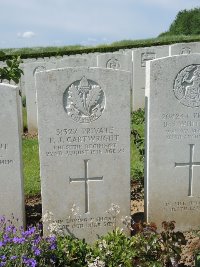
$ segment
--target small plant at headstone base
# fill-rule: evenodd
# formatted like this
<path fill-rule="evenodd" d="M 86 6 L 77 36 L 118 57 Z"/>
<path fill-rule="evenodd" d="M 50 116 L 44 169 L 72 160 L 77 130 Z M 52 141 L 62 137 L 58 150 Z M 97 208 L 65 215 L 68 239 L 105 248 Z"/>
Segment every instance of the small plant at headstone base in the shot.
<path fill-rule="evenodd" d="M 53 266 L 55 257 L 54 252 L 56 249 L 56 236 L 51 236 L 44 239 L 41 235 L 41 226 L 35 227 L 28 227 L 28 229 L 24 231 L 23 227 L 16 228 L 12 222 L 16 222 L 13 217 L 13 221 L 8 220 L 6 221 L 5 217 L 1 217 L 0 220 L 0 266 L 11 266 L 15 267 L 22 266 L 29 266 L 33 267 L 37 266 L 44 267 L 49 266 Z"/>
<path fill-rule="evenodd" d="M 178 263 L 181 258 L 182 247 L 180 246 L 186 245 L 187 242 L 185 237 L 183 233 L 179 231 L 174 231 L 175 229 L 175 221 L 171 221 L 167 222 L 165 221 L 161 223 L 164 230 L 160 233 L 161 238 L 162 252 L 161 257 L 160 257 L 165 267 L 174 267 L 178 266 Z"/>
<path fill-rule="evenodd" d="M 133 259 L 133 266 L 138 267 L 142 266 L 143 267 L 159 267 L 164 266 L 161 260 L 160 261 L 160 256 L 162 252 L 160 241 L 160 237 L 159 233 L 156 232 L 157 228 L 155 224 L 151 223 L 140 222 L 138 223 L 134 223 L 132 226 L 132 233 L 133 247 L 136 253 Z"/>
<path fill-rule="evenodd" d="M 64 235 L 60 232 L 56 235 L 51 235 L 47 237 L 41 237 L 41 227 L 30 227 L 25 231 L 21 228 L 16 228 L 11 221 L 6 221 L 4 217 L 1 217 L 0 222 L 0 266 L 22 267 L 29 266 L 34 267 L 38 266 L 42 267 L 47 266 L 51 267 L 55 266 L 94 267 L 96 266 L 101 267 L 167 267 L 176 267 L 181 252 L 180 245 L 186 243 L 183 234 L 179 232 L 174 232 L 174 222 L 163 222 L 164 232 L 157 233 L 155 224 L 139 223 L 134 223 L 132 226 L 134 233 L 133 237 L 127 237 L 122 229 L 117 228 L 111 232 L 101 237 L 92 245 L 86 243 L 85 240 L 80 240 L 74 237 Z M 127 226 L 131 226 L 128 222 Z M 177 260 L 173 262 L 174 258 Z"/>
<path fill-rule="evenodd" d="M 10 84 L 11 80 L 12 81 L 16 84 L 18 84 L 20 80 L 21 76 L 23 73 L 23 72 L 19 67 L 20 63 L 22 63 L 22 59 L 21 61 L 20 56 L 13 56 L 13 58 L 11 59 L 6 60 L 6 67 L 0 68 L 0 82 L 2 82 L 4 80 L 8 80 Z"/>
<path fill-rule="evenodd" d="M 130 267 L 134 266 L 132 261 L 134 256 L 136 252 L 133 248 L 133 242 L 131 238 L 127 238 L 127 236 L 118 228 L 97 240 L 93 247 L 92 251 L 87 257 L 88 266 L 103 266 L 107 267 L 122 266 Z M 100 262 L 101 265 L 94 265 L 96 261 Z"/>
<path fill-rule="evenodd" d="M 86 243 L 85 240 L 80 240 L 74 237 L 59 235 L 61 236 L 57 236 L 57 248 L 55 253 L 56 259 L 56 266 L 72 266 L 77 267 L 88 266 L 86 258 L 88 254 L 89 256 L 91 252 L 92 251 L 91 246 Z"/>
<path fill-rule="evenodd" d="M 181 245 L 185 245 L 186 244 L 186 240 L 185 237 L 182 232 L 178 231 L 176 232 L 174 231 L 175 227 L 175 221 L 170 221 L 168 222 L 164 221 L 163 223 L 162 221 L 162 226 L 164 230 L 165 231 L 162 231 L 160 235 L 161 235 L 162 253 L 161 258 L 166 267 L 178 266 L 178 261 L 180 260 L 181 250 Z"/>
<path fill-rule="evenodd" d="M 135 259 L 136 261 L 134 266 L 158 266 L 173 267 L 177 267 L 180 259 L 181 251 L 181 245 L 185 245 L 186 241 L 185 237 L 181 231 L 174 232 L 175 226 L 175 222 L 171 221 L 167 222 L 165 220 L 162 224 L 163 230 L 161 233 L 157 233 L 157 226 L 153 223 L 144 223 L 140 222 L 133 225 L 133 230 L 135 233 L 135 240 L 134 247 L 137 248 L 137 256 Z M 154 265 L 156 261 L 158 265 Z"/>

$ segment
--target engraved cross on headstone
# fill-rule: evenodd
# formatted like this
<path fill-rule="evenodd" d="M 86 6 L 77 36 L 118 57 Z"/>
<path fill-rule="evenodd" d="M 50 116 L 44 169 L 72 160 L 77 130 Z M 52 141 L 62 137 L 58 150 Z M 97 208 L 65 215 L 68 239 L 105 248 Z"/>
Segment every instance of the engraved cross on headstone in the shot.
<path fill-rule="evenodd" d="M 69 181 L 70 183 L 73 182 L 85 182 L 85 213 L 89 212 L 89 181 L 101 181 L 103 180 L 103 176 L 99 177 L 88 177 L 88 163 L 89 159 L 86 159 L 84 160 L 85 174 L 83 178 L 73 178 L 69 177 Z"/>
<path fill-rule="evenodd" d="M 188 163 L 175 163 L 175 167 L 182 167 L 189 166 L 189 181 L 188 196 L 192 196 L 192 192 L 193 178 L 193 166 L 200 166 L 200 162 L 193 162 L 194 146 L 194 144 L 190 144 L 189 147 L 190 145 L 190 158 Z"/>

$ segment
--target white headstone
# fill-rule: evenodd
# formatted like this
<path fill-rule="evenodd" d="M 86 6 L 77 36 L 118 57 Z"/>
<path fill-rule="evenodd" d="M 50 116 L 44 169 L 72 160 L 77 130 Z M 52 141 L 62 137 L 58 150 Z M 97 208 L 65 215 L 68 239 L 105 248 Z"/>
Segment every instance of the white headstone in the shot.
<path fill-rule="evenodd" d="M 177 55 L 181 55 L 195 53 L 200 53 L 200 42 L 194 42 L 190 43 L 180 43 L 174 44 L 170 46 L 170 56 Z"/>
<path fill-rule="evenodd" d="M 67 68 L 37 73 L 36 80 L 38 103 L 38 123 L 40 152 L 42 197 L 43 216 L 48 211 L 53 213 L 55 219 L 62 227 L 66 234 L 73 234 L 90 242 L 94 241 L 97 237 L 116 227 L 123 227 L 121 220 L 122 216 L 129 216 L 130 212 L 130 127 L 130 107 L 129 103 L 130 85 L 130 74 L 127 72 L 96 68 Z M 120 210 L 119 215 L 114 205 L 118 205 Z M 78 214 L 73 212 L 79 207 Z M 47 222 L 44 226 L 47 233 Z"/>
<path fill-rule="evenodd" d="M 89 62 L 87 58 L 80 57 L 69 57 L 66 59 L 53 59 L 55 60 L 50 59 L 50 61 L 46 62 L 35 62 L 27 64 L 24 69 L 25 79 L 26 94 L 27 114 L 27 119 L 28 129 L 29 133 L 34 132 L 36 132 L 38 128 L 37 123 L 37 103 L 36 98 L 35 77 L 35 73 L 39 71 L 49 70 L 51 69 L 67 67 L 90 66 L 90 60 Z"/>
<path fill-rule="evenodd" d="M 105 68 L 109 68 L 113 69 L 124 70 L 132 72 L 132 60 L 131 56 L 123 54 L 124 53 L 104 53 L 106 54 L 101 54 L 97 56 L 97 63 L 98 67 Z"/>
<path fill-rule="evenodd" d="M 33 62 L 37 60 L 36 58 L 25 58 L 27 59 L 23 59 L 23 63 L 28 63 Z"/>
<path fill-rule="evenodd" d="M 19 225 L 24 225 L 25 221 L 24 210 L 24 198 L 23 185 L 22 164 L 21 141 L 21 132 L 19 116 L 19 91 L 17 87 L 12 85 L 4 84 L 0 84 L 0 122 L 1 126 L 0 137 L 1 142 L 0 143 L 0 216 L 4 216 L 8 219 L 12 219 L 12 213 L 14 218 L 19 220 Z"/>
<path fill-rule="evenodd" d="M 92 67 L 96 67 L 97 65 L 97 55 L 98 57 L 99 53 L 89 53 L 89 55 L 88 53 L 86 57 L 88 58 L 88 59 L 90 63 L 91 68 Z"/>
<path fill-rule="evenodd" d="M 24 74 L 22 74 L 20 79 L 19 86 L 20 84 L 20 89 L 23 97 L 24 96 L 26 95 L 25 88 L 25 81 Z M 24 64 L 22 64 L 24 63 L 20 64 L 20 68 L 24 73 Z"/>
<path fill-rule="evenodd" d="M 91 66 L 92 67 L 96 67 L 96 65 L 94 61 L 93 64 L 95 65 L 92 65 L 91 59 L 92 58 L 86 55 L 85 57 L 80 57 L 82 56 L 77 57 L 73 56 L 69 56 L 68 58 L 65 58 L 58 60 L 57 59 L 56 68 L 74 67 L 78 67 L 83 66 L 87 67 Z"/>
<path fill-rule="evenodd" d="M 21 131 L 23 134 L 23 117 L 22 102 L 22 95 L 21 82 L 19 82 L 19 87 L 18 85 L 19 91 L 19 96 L 17 100 L 18 100 L 19 114 L 19 119 Z M 11 80 L 12 81 L 8 81 L 7 79 L 5 79 L 1 82 L 4 84 L 12 85 L 16 85 L 16 83 L 15 82 Z"/>
<path fill-rule="evenodd" d="M 146 217 L 148 221 L 154 221 L 160 228 L 162 221 L 174 220 L 178 229 L 182 231 L 199 227 L 200 213 L 200 202 L 199 198 L 200 192 L 200 54 L 192 54 L 190 55 L 175 56 L 148 62 L 147 69 L 147 86 L 146 90 L 147 104 L 146 110 L 147 114 L 147 120 L 146 183 L 145 201 L 146 213 Z"/>
<path fill-rule="evenodd" d="M 169 55 L 169 47 L 167 46 L 159 46 L 157 47 L 153 47 L 141 48 L 134 50 L 133 51 L 133 79 L 132 100 L 132 110 L 134 111 L 140 108 L 144 108 L 145 104 L 145 78 L 146 62 L 150 60 L 153 60 L 157 58 L 165 57 Z"/>
<path fill-rule="evenodd" d="M 37 132 L 37 107 L 36 98 L 35 79 L 35 72 L 40 71 L 48 69 L 52 69 L 56 67 L 56 61 L 42 62 L 35 61 L 37 62 L 27 63 L 29 64 L 24 63 L 24 71 L 25 83 L 26 99 L 27 119 L 28 131 L 31 133 Z"/>

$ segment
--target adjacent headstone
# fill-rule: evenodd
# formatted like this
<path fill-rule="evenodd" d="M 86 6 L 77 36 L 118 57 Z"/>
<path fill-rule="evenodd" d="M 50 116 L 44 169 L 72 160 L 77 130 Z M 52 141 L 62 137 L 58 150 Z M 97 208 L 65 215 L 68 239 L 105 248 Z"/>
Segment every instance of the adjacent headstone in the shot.
<path fill-rule="evenodd" d="M 23 98 L 24 97 L 25 97 L 26 94 L 25 89 L 25 79 L 24 74 L 22 74 L 19 82 L 21 93 Z M 24 64 L 22 64 L 24 63 L 20 64 L 20 68 L 24 73 Z"/>
<path fill-rule="evenodd" d="M 131 71 L 132 73 L 132 60 L 131 56 L 123 54 L 124 53 L 108 53 L 104 54 L 101 54 L 97 56 L 97 63 L 98 67 L 104 68 L 108 68 L 122 70 Z"/>
<path fill-rule="evenodd" d="M 91 59 L 91 55 L 90 57 L 88 56 L 83 57 L 79 55 L 80 56 L 74 57 L 76 56 L 69 56 L 68 58 L 64 58 L 60 60 L 57 60 L 56 64 L 56 68 L 73 67 L 78 67 L 82 66 L 89 67 L 95 67 L 98 65 L 92 60 Z"/>
<path fill-rule="evenodd" d="M 191 43 L 180 43 L 174 44 L 169 47 L 170 55 L 170 56 L 175 55 L 181 55 L 195 53 L 200 53 L 200 42 L 193 42 Z"/>
<path fill-rule="evenodd" d="M 121 217 L 129 216 L 130 212 L 130 114 L 129 98 L 130 94 L 130 73 L 111 69 L 91 68 L 67 68 L 37 73 L 36 80 L 38 103 L 38 124 L 40 153 L 42 198 L 43 216 L 48 212 L 52 212 L 55 220 L 61 227 L 66 234 L 72 234 L 80 238 L 85 238 L 89 242 L 94 241 L 97 237 L 117 227 L 123 227 Z M 44 223 L 44 230 L 47 234 L 48 223 Z"/>
<path fill-rule="evenodd" d="M 38 128 L 37 121 L 37 103 L 36 98 L 35 77 L 35 73 L 39 71 L 48 70 L 57 68 L 70 67 L 86 66 L 90 67 L 90 62 L 91 61 L 86 58 L 80 57 L 69 57 L 66 59 L 55 59 L 55 57 L 52 61 L 52 57 L 48 62 L 35 62 L 27 64 L 24 69 L 25 80 L 26 94 L 27 116 L 28 132 L 31 133 L 37 132 Z"/>
<path fill-rule="evenodd" d="M 1 142 L 0 143 L 0 216 L 4 216 L 8 219 L 10 219 L 14 216 L 15 220 L 19 219 L 18 223 L 23 226 L 25 222 L 25 217 L 23 184 L 22 165 L 21 140 L 21 133 L 19 117 L 19 109 L 18 105 L 19 101 L 19 91 L 17 87 L 12 85 L 4 84 L 0 84 L 0 122 L 1 126 L 0 137 Z"/>
<path fill-rule="evenodd" d="M 134 50 L 133 51 L 133 79 L 132 100 L 132 110 L 134 111 L 140 108 L 144 108 L 145 104 L 145 79 L 146 73 L 145 75 L 146 66 L 146 62 L 150 60 L 153 60 L 157 58 L 165 57 L 169 55 L 169 46 L 159 46 L 157 47 L 153 47 L 141 48 Z"/>
<path fill-rule="evenodd" d="M 23 132 L 23 117 L 22 102 L 22 96 L 21 83 L 18 88 L 19 88 L 19 96 L 17 100 L 18 100 L 19 116 L 19 121 L 22 134 Z M 11 80 L 10 82 L 6 79 L 5 79 L 1 82 L 4 84 L 12 85 L 16 85 L 16 83 L 15 82 Z"/>
<path fill-rule="evenodd" d="M 146 173 L 145 205 L 146 209 L 146 218 L 148 222 L 153 221 L 161 228 L 161 222 L 175 220 L 177 229 L 182 231 L 197 228 L 199 227 L 200 213 L 200 202 L 199 198 L 200 194 L 200 54 L 192 54 L 190 55 L 175 56 L 148 62 L 147 69 L 147 86 L 146 91 L 147 105 L 146 109 L 147 115 Z"/>
<path fill-rule="evenodd" d="M 27 59 L 23 59 L 23 63 L 28 63 L 33 62 L 38 60 L 35 58 L 25 58 Z"/>
<path fill-rule="evenodd" d="M 97 67 L 97 56 L 100 54 L 96 52 L 97 53 L 91 53 L 87 54 L 88 59 L 90 63 L 90 66 L 93 67 Z"/>
<path fill-rule="evenodd" d="M 25 81 L 26 99 L 27 119 L 27 124 L 29 133 L 32 133 L 37 132 L 37 107 L 36 98 L 35 79 L 35 72 L 47 69 L 55 68 L 56 64 L 56 61 L 44 62 L 45 61 L 40 62 L 36 61 L 36 62 L 27 63 L 29 64 L 24 63 L 24 73 Z"/>

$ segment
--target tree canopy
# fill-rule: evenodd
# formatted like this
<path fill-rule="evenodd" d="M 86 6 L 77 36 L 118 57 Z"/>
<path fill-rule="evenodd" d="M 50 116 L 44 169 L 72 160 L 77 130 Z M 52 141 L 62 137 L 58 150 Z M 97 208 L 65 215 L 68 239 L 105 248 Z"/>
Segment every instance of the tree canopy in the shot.
<path fill-rule="evenodd" d="M 200 34 L 200 8 L 196 8 L 189 10 L 185 10 L 179 11 L 175 19 L 170 26 L 168 31 L 160 34 L 159 37 L 173 35 L 196 35 Z"/>

